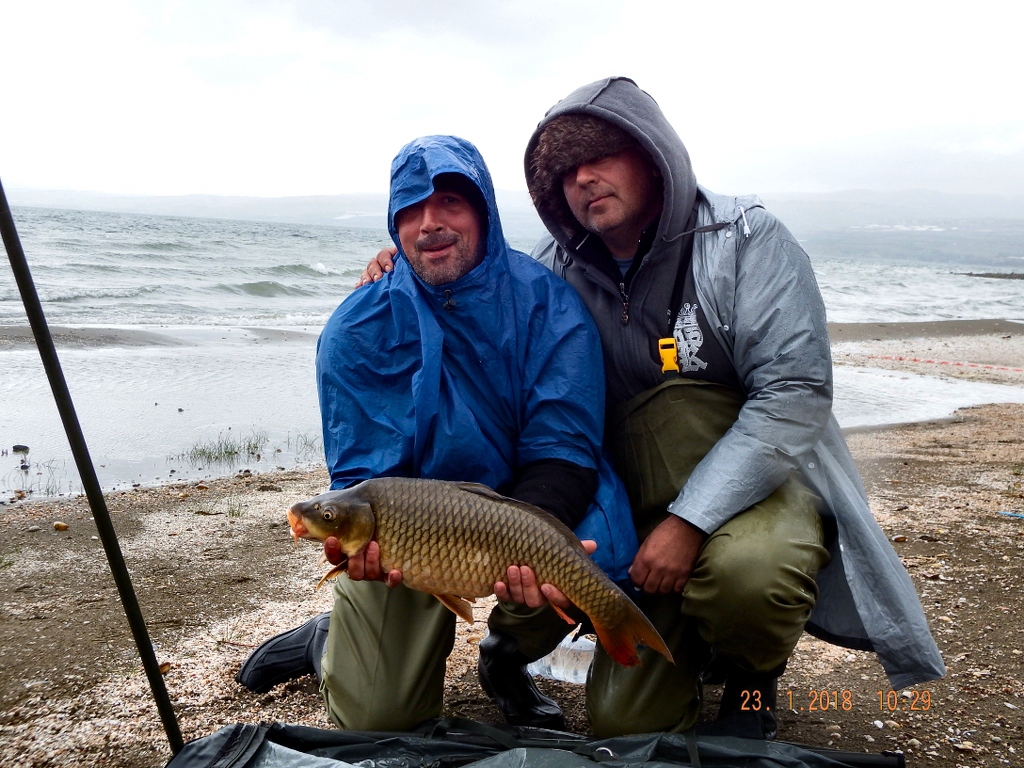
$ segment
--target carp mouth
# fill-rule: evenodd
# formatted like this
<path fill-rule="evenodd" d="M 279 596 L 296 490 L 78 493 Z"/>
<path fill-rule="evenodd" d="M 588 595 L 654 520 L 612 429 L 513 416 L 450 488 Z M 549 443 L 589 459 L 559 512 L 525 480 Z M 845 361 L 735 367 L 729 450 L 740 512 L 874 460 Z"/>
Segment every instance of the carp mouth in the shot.
<path fill-rule="evenodd" d="M 299 538 L 309 538 L 309 531 L 301 517 L 292 510 L 288 509 L 287 516 L 294 541 L 297 545 Z"/>

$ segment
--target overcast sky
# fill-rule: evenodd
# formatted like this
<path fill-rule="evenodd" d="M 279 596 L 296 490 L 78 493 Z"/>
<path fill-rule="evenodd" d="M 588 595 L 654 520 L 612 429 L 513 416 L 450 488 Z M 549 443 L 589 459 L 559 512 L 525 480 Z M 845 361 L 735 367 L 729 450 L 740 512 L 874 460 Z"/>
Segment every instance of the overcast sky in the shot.
<path fill-rule="evenodd" d="M 630 76 L 660 103 L 690 151 L 699 181 L 717 191 L 733 193 L 925 188 L 951 192 L 1024 194 L 1024 2 L 947 2 L 658 2 L 603 0 L 149 0 L 0 0 L 0 177 L 7 188 L 65 189 L 140 194 L 302 195 L 386 191 L 390 160 L 405 141 L 426 133 L 456 133 L 480 146 L 499 188 L 525 189 L 521 158 L 527 139 L 546 109 L 577 86 L 612 74 Z"/>

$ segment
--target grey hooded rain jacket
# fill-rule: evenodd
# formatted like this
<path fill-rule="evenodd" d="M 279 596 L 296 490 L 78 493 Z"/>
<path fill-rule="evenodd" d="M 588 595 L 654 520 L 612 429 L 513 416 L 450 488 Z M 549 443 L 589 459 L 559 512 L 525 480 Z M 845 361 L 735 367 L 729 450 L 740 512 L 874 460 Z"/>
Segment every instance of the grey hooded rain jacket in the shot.
<path fill-rule="evenodd" d="M 709 533 L 733 516 L 770 495 L 796 469 L 824 502 L 824 514 L 834 517 L 838 534 L 830 549 L 831 561 L 817 576 L 820 598 L 805 629 L 817 637 L 850 648 L 875 651 L 895 689 L 944 676 L 944 666 L 909 575 L 871 514 L 861 480 L 832 411 L 832 371 L 825 310 L 808 257 L 787 229 L 765 210 L 758 199 L 720 196 L 701 189 L 697 227 L 725 223 L 720 230 L 693 235 L 692 268 L 698 299 L 716 340 L 731 359 L 748 398 L 735 423 L 698 465 L 668 510 Z M 610 399 L 619 401 L 664 381 L 650 354 L 651 334 L 662 335 L 671 292 L 683 260 L 682 237 L 698 191 L 686 149 L 654 100 L 627 78 L 611 78 L 582 87 L 554 106 L 540 123 L 527 148 L 527 180 L 535 178 L 529 163 L 541 131 L 552 118 L 568 113 L 593 115 L 627 130 L 651 156 L 663 175 L 664 206 L 654 241 L 634 275 L 629 291 L 629 323 L 623 323 L 620 287 L 567 245 L 576 234 L 534 194 L 541 216 L 553 237 L 540 241 L 533 255 L 575 286 L 598 325 L 602 339 Z"/>

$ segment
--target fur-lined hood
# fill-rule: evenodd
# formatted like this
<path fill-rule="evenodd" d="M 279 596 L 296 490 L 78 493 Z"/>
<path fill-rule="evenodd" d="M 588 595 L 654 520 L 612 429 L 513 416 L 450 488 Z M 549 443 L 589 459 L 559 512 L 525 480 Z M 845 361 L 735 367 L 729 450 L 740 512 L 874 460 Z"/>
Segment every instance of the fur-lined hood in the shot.
<path fill-rule="evenodd" d="M 685 146 L 655 101 L 627 77 L 611 77 L 579 88 L 549 110 L 529 141 L 525 157 L 525 171 L 529 190 L 542 220 L 555 239 L 563 245 L 571 240 L 579 225 L 570 213 L 561 189 L 561 177 L 566 171 L 556 159 L 548 158 L 538 168 L 536 156 L 540 135 L 552 120 L 562 115 L 573 114 L 587 115 L 602 119 L 627 132 L 643 148 L 660 170 L 663 179 L 664 201 L 663 210 L 652 252 L 656 250 L 659 242 L 675 240 L 684 232 L 697 192 L 697 184 Z"/>

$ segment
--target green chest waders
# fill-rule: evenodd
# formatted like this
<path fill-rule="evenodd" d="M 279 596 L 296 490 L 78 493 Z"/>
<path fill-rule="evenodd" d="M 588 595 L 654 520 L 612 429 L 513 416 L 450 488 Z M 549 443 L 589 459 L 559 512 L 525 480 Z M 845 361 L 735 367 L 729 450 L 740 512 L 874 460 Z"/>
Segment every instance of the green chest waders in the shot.
<path fill-rule="evenodd" d="M 599 648 L 588 682 L 587 710 L 594 733 L 603 737 L 629 733 L 684 730 L 694 725 L 700 710 L 699 676 L 712 648 L 743 669 L 763 673 L 780 665 L 791 654 L 818 596 L 814 576 L 828 560 L 815 498 L 794 473 L 784 484 L 762 501 L 734 516 L 708 537 L 682 594 L 648 595 L 640 603 L 675 656 L 675 666 L 644 647 L 641 651 L 642 666 L 627 669 L 617 665 Z M 632 398 L 609 413 L 606 443 L 629 494 L 638 536 L 642 543 L 668 514 L 667 509 L 701 460 L 735 422 L 746 398 L 739 389 L 714 383 L 674 378 Z"/>
<path fill-rule="evenodd" d="M 632 398 L 613 409 L 609 415 L 607 444 L 614 459 L 616 469 L 626 485 L 638 534 L 641 541 L 667 516 L 667 505 L 674 501 L 695 467 L 734 423 L 746 399 L 743 391 L 722 385 L 676 377 Z"/>

